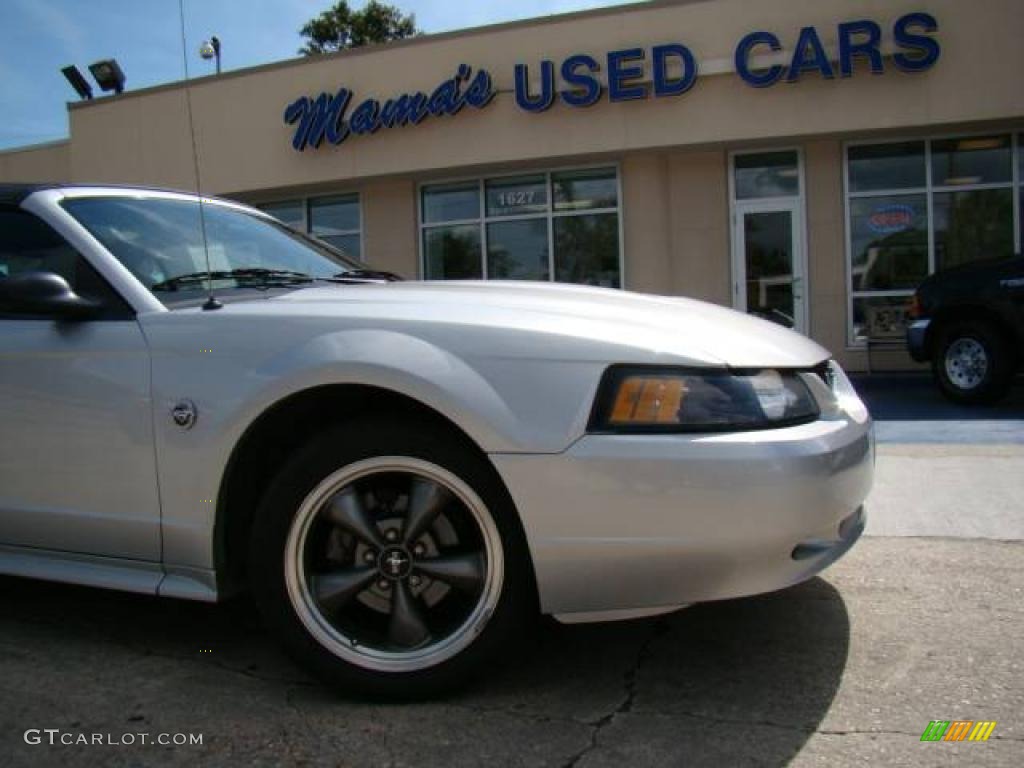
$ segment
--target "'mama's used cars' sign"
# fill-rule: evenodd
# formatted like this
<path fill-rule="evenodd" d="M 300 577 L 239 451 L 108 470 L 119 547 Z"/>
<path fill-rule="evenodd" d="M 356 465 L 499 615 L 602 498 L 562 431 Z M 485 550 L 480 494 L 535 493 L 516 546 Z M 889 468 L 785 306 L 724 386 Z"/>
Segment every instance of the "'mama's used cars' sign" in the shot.
<path fill-rule="evenodd" d="M 528 64 L 516 63 L 513 74 L 515 102 L 521 110 L 536 113 L 549 109 L 557 100 L 569 107 L 587 107 L 606 97 L 611 102 L 680 96 L 690 90 L 698 80 L 698 62 L 689 48 L 681 43 L 654 45 L 650 50 L 650 74 L 645 66 L 649 51 L 638 47 L 607 52 L 603 59 L 606 83 L 598 78 L 603 63 L 586 53 L 569 55 L 556 68 L 565 87 L 557 90 L 555 61 L 542 59 L 533 79 Z M 402 94 L 383 101 L 367 97 L 350 110 L 354 94 L 346 87 L 314 97 L 300 96 L 285 107 L 284 123 L 295 126 L 291 144 L 298 151 L 328 143 L 338 145 L 353 135 L 373 134 L 379 130 L 418 124 L 429 117 L 452 116 L 466 108 L 481 109 L 491 103 L 496 93 L 490 72 L 461 64 L 452 77 L 443 81 L 430 94 L 420 91 Z M 867 64 L 872 74 L 883 74 L 885 65 L 881 48 L 882 30 L 879 24 L 868 19 L 839 23 L 837 30 L 838 50 L 833 58 L 827 54 L 815 26 L 801 28 L 788 62 L 755 67 L 753 57 L 762 53 L 777 54 L 784 49 L 778 36 L 768 31 L 755 31 L 741 38 L 732 56 L 736 74 L 751 87 L 765 88 L 784 80 L 791 84 L 810 74 L 828 79 L 852 77 L 857 59 Z M 934 16 L 917 11 L 898 18 L 891 29 L 895 48 L 891 58 L 894 67 L 906 72 L 920 72 L 933 68 L 940 55 L 940 45 L 933 35 L 939 28 Z"/>

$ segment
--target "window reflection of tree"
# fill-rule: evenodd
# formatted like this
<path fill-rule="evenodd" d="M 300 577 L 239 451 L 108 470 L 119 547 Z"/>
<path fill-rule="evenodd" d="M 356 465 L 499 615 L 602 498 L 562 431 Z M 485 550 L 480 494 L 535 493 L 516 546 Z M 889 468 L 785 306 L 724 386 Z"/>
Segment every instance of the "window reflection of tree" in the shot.
<path fill-rule="evenodd" d="M 517 221 L 492 223 L 488 227 L 488 277 L 494 279 L 548 280 L 548 246 L 547 219 L 537 218 Z"/>
<path fill-rule="evenodd" d="M 618 261 L 618 231 L 617 214 L 599 214 L 559 217 L 555 219 L 555 249 L 557 281 L 619 288 Z"/>
<path fill-rule="evenodd" d="M 942 193 L 936 195 L 937 222 L 936 231 L 936 268 L 940 270 L 977 260 L 1009 257 L 1013 255 L 1012 200 L 1012 190 L 1008 189 Z M 938 211 L 941 206 L 944 217 Z"/>
<path fill-rule="evenodd" d="M 471 279 L 480 277 L 480 253 L 479 242 L 474 238 L 452 230 L 444 230 L 440 233 L 432 232 L 427 236 L 432 240 L 430 244 L 431 277 L 435 279 Z"/>

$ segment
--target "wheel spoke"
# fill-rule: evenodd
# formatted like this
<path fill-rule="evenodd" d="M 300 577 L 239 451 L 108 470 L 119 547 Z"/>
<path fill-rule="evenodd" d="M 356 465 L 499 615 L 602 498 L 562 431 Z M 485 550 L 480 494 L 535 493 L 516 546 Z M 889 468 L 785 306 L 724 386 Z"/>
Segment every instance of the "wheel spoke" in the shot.
<path fill-rule="evenodd" d="M 331 500 L 326 509 L 326 517 L 334 524 L 346 530 L 364 541 L 378 548 L 384 546 L 384 539 L 379 528 L 367 513 L 357 494 L 353 488 L 347 487 Z"/>
<path fill-rule="evenodd" d="M 417 561 L 415 565 L 416 570 L 431 577 L 463 591 L 472 593 L 477 591 L 485 575 L 486 569 L 485 558 L 481 552 L 429 559 Z"/>
<path fill-rule="evenodd" d="M 377 572 L 376 568 L 367 566 L 351 568 L 312 576 L 311 581 L 312 591 L 316 601 L 321 609 L 329 612 L 338 609 L 347 603 L 370 585 L 376 576 Z"/>
<path fill-rule="evenodd" d="M 407 648 L 415 647 L 427 641 L 430 637 L 430 633 L 427 627 L 418 602 L 418 598 L 413 595 L 404 581 L 395 582 L 393 590 L 391 613 L 389 631 L 389 641 L 395 645 Z"/>
<path fill-rule="evenodd" d="M 409 502 L 409 510 L 402 534 L 403 542 L 410 547 L 426 530 L 451 499 L 451 493 L 445 488 L 439 484 L 417 476 L 412 483 Z"/>

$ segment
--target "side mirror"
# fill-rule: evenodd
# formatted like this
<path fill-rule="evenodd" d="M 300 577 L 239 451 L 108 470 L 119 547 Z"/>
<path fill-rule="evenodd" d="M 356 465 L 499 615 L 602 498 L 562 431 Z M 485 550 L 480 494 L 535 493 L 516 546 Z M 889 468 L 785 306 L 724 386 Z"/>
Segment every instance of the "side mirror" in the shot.
<path fill-rule="evenodd" d="M 102 307 L 100 303 L 78 296 L 63 277 L 51 272 L 28 272 L 0 279 L 0 313 L 19 315 L 41 316 L 64 320 L 81 320 L 93 317 L 101 311 Z"/>

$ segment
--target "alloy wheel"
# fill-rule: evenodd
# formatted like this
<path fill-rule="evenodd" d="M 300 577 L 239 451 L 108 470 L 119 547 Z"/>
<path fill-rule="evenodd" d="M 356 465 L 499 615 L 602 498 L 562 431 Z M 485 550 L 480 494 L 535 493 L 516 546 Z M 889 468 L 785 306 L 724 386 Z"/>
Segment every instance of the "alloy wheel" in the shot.
<path fill-rule="evenodd" d="M 453 656 L 470 644 L 489 619 L 501 594 L 504 566 L 500 536 L 491 515 L 479 496 L 460 478 L 438 465 L 409 457 L 378 457 L 354 463 L 331 474 L 304 499 L 292 523 L 285 549 L 286 588 L 294 610 L 313 637 L 330 652 L 358 666 L 379 671 L 403 672 L 429 668 Z"/>

